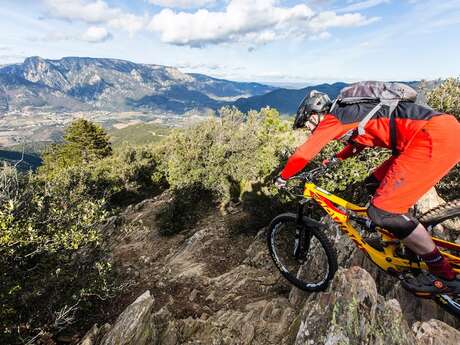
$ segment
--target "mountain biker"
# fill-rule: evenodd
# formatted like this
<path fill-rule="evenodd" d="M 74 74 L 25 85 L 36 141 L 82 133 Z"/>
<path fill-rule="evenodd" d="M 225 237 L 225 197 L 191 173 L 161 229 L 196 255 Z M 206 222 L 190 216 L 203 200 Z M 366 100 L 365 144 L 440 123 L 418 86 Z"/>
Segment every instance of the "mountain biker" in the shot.
<path fill-rule="evenodd" d="M 395 141 L 397 151 L 374 171 L 364 182 L 375 192 L 367 211 L 371 220 L 379 226 L 390 231 L 426 263 L 430 273 L 426 272 L 403 282 L 406 287 L 415 291 L 436 293 L 441 291 L 460 293 L 460 281 L 447 260 L 441 254 L 423 225 L 408 213 L 410 208 L 453 167 L 460 161 L 460 151 L 458 145 L 460 134 L 460 124 L 453 115 L 437 112 L 427 107 L 411 102 L 400 102 L 393 113 L 397 135 Z M 295 153 L 289 158 L 285 167 L 275 181 L 277 188 L 284 188 L 287 180 L 300 172 L 321 150 L 331 140 L 340 140 L 344 135 L 357 127 L 359 123 L 376 105 L 371 103 L 349 104 L 336 103 L 331 111 L 332 102 L 326 94 L 314 90 L 301 102 L 292 128 L 306 128 L 312 132 L 307 141 L 296 149 Z M 390 148 L 390 111 L 384 106 L 371 119 L 366 125 L 366 132 L 362 134 L 355 133 L 348 141 L 347 145 L 333 159 L 342 160 L 359 153 L 366 147 L 379 147 Z M 328 159 L 322 164 L 329 164 Z"/>

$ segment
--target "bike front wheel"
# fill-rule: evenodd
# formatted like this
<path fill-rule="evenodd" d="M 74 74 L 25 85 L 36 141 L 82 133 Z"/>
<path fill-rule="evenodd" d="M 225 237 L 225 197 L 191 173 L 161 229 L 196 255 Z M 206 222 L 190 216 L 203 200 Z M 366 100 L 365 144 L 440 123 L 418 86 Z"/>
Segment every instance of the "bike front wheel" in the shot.
<path fill-rule="evenodd" d="M 297 216 L 292 213 L 286 213 L 276 217 L 271 223 L 267 235 L 267 243 L 270 254 L 276 266 L 287 280 L 300 289 L 311 292 L 325 290 L 333 277 L 337 269 L 337 257 L 336 252 L 331 243 L 318 225 L 307 224 L 306 219 L 299 223 L 297 221 Z"/>

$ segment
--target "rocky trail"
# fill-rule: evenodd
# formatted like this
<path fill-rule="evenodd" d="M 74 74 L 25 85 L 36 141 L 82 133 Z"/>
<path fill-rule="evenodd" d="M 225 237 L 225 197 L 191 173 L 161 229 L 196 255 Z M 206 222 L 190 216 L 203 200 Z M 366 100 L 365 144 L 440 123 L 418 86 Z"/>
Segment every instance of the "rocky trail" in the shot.
<path fill-rule="evenodd" d="M 459 322 L 431 302 L 418 299 L 402 290 L 396 282 L 376 268 L 343 237 L 339 235 L 337 229 L 331 229 L 331 237 L 336 243 L 341 267 L 328 290 L 322 293 L 308 294 L 294 288 L 284 281 L 272 263 L 266 248 L 265 229 L 238 232 L 238 222 L 243 224 L 247 218 L 244 211 L 236 208 L 232 214 L 223 215 L 216 209 L 208 209 L 198 221 L 183 231 L 167 237 L 161 233 L 159 210 L 171 200 L 166 194 L 130 207 L 119 217 L 111 219 L 106 226 L 114 262 L 129 285 L 125 293 L 112 304 L 111 317 L 90 329 L 79 345 L 152 344 L 164 345 L 197 344 L 222 345 L 239 344 L 276 345 L 337 344 L 460 344 Z"/>

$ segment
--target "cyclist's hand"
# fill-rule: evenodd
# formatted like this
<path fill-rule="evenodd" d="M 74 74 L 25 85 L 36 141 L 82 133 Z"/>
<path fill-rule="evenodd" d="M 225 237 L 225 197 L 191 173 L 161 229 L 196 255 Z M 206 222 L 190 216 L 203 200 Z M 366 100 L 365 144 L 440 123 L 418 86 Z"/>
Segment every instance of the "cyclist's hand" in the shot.
<path fill-rule="evenodd" d="M 274 183 L 276 187 L 277 188 L 281 190 L 281 189 L 285 189 L 287 184 L 287 181 L 282 178 L 283 177 L 278 176 L 275 180 Z"/>

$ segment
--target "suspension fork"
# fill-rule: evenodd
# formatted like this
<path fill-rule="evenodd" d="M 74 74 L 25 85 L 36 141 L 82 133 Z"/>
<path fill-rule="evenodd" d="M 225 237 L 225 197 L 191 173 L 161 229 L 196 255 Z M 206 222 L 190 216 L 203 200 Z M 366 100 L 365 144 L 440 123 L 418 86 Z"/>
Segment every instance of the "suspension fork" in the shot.
<path fill-rule="evenodd" d="M 308 252 L 312 235 L 308 228 L 307 228 L 303 222 L 303 218 L 305 214 L 305 207 L 308 201 L 309 200 L 303 199 L 298 203 L 296 223 L 296 229 L 294 249 L 294 255 L 297 259 L 304 260 Z"/>

